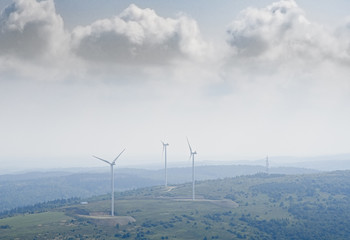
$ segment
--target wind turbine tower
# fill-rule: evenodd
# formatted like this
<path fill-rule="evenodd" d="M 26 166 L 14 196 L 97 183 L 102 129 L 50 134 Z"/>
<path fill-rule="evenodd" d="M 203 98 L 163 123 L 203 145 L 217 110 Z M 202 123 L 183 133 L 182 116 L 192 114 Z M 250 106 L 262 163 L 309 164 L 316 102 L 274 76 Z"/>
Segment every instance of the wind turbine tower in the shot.
<path fill-rule="evenodd" d="M 167 146 L 169 146 L 169 144 L 167 143 L 163 143 L 165 142 L 161 141 L 163 146 L 163 151 L 165 163 L 165 187 L 167 187 Z"/>
<path fill-rule="evenodd" d="M 187 138 L 188 147 L 189 145 L 190 155 L 190 160 L 192 157 L 192 199 L 194 202 L 195 198 L 195 177 L 194 160 L 194 155 L 198 153 L 197 152 L 192 150 L 191 146 L 188 139 Z"/>
<path fill-rule="evenodd" d="M 269 174 L 269 158 L 267 154 L 266 159 L 266 173 Z"/>
<path fill-rule="evenodd" d="M 104 159 L 94 156 L 92 156 L 110 165 L 111 173 L 111 216 L 114 216 L 114 173 L 113 168 L 115 164 L 116 161 L 125 150 L 125 149 L 111 162 L 110 162 Z"/>

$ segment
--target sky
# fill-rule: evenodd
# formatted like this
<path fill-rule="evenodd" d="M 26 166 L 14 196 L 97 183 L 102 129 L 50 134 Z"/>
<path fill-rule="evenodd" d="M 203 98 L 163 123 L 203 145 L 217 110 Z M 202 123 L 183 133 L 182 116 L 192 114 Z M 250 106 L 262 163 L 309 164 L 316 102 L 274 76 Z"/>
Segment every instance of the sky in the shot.
<path fill-rule="evenodd" d="M 265 0 L 182 1 L 41 0 L 0 0 L 0 33 L 0 165 L 2 169 L 15 169 L 89 167 L 102 166 L 91 155 L 113 160 L 125 147 L 125 151 L 118 161 L 121 166 L 133 166 L 162 165 L 162 141 L 169 142 L 168 153 L 169 163 L 190 162 L 186 137 L 197 152 L 196 161 L 231 161 L 261 159 L 267 156 L 284 156 L 307 157 L 349 153 L 348 143 L 350 139 L 350 79 L 350 2 L 343 0 L 330 1 L 292 0 L 273 1 Z"/>

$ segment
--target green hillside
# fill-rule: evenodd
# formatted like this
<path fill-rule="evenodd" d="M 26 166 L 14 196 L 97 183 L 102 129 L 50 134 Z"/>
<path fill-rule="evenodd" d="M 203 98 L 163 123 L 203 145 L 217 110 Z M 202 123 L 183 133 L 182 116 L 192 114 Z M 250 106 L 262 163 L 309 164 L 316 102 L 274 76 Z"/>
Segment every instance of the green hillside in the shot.
<path fill-rule="evenodd" d="M 152 187 L 117 193 L 115 205 L 116 217 L 109 217 L 110 203 L 108 195 L 88 199 L 88 205 L 71 204 L 60 207 L 53 208 L 44 212 L 18 215 L 0 219 L 0 239 L 156 239 L 350 239 L 350 171 L 340 171 L 328 173 L 305 175 L 271 175 L 261 174 L 217 180 L 209 180 L 197 182 L 196 187 L 197 198 L 195 202 L 191 200 L 191 184 L 185 184 L 173 185 L 166 189 L 162 187 Z"/>

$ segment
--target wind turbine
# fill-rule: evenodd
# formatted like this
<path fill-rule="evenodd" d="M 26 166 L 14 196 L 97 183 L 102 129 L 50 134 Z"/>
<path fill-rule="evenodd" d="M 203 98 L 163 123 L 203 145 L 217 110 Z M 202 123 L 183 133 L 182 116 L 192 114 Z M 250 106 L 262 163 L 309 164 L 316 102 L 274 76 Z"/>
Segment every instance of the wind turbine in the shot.
<path fill-rule="evenodd" d="M 269 158 L 267 154 L 266 159 L 266 173 L 269 174 Z"/>
<path fill-rule="evenodd" d="M 192 159 L 192 199 L 194 202 L 195 198 L 195 177 L 194 160 L 194 155 L 198 153 L 197 152 L 192 150 L 191 146 L 187 137 L 187 142 L 189 147 L 190 153 L 190 157 L 189 159 L 193 158 Z"/>
<path fill-rule="evenodd" d="M 111 162 L 110 162 L 104 159 L 94 156 L 93 157 L 106 163 L 110 165 L 111 171 L 111 216 L 114 216 L 114 177 L 113 166 L 114 166 L 116 161 L 125 150 L 125 149 Z"/>
<path fill-rule="evenodd" d="M 165 187 L 167 187 L 167 146 L 169 146 L 169 144 L 167 143 L 163 143 L 165 142 L 161 141 L 163 146 L 163 151 L 165 163 Z"/>

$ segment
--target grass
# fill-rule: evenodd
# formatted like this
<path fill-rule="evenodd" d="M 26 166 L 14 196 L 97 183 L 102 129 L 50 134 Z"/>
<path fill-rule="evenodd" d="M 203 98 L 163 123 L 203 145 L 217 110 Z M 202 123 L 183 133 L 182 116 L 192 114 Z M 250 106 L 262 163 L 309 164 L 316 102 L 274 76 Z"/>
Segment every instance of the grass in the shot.
<path fill-rule="evenodd" d="M 72 218 L 67 216 L 64 212 L 54 212 L 48 212 L 33 214 L 29 214 L 11 217 L 11 218 L 0 219 L 0 226 L 8 225 L 10 229 L 1 229 L 0 234 L 0 239 L 27 238 L 32 235 L 35 236 L 35 235 L 49 231 L 65 231 L 70 228 L 69 223 Z"/>
<path fill-rule="evenodd" d="M 117 200 L 115 204 L 116 213 L 120 216 L 130 216 L 136 219 L 136 222 L 125 226 L 119 226 L 120 232 L 127 231 L 134 237 L 141 233 L 148 233 L 146 237 L 153 239 L 160 239 L 167 236 L 172 238 L 183 239 L 189 238 L 196 239 L 202 239 L 206 236 L 210 237 L 215 235 L 209 235 L 212 234 L 222 232 L 222 227 L 218 228 L 213 226 L 209 228 L 207 223 L 203 220 L 205 215 L 213 215 L 218 212 L 225 212 L 236 209 L 236 205 L 219 204 L 215 201 L 209 200 L 206 201 L 200 200 L 194 202 L 190 200 L 168 199 L 148 199 L 122 200 Z M 91 215 L 95 215 L 94 212 L 102 212 L 107 215 L 109 208 L 109 200 L 105 201 L 89 203 L 88 205 L 76 206 L 91 213 Z M 204 231 L 194 231 L 194 229 L 207 229 Z M 226 237 L 232 237 L 228 233 Z M 172 233 L 171 237 L 168 233 Z"/>

